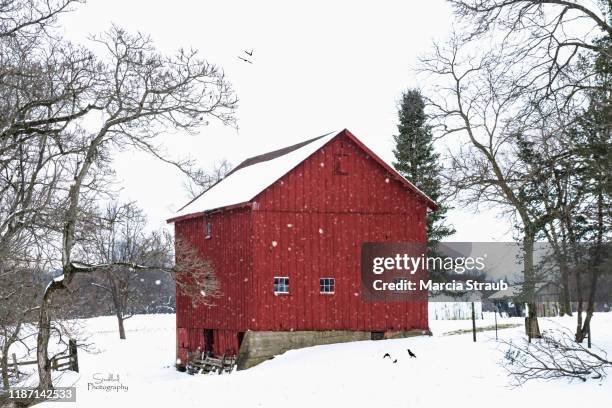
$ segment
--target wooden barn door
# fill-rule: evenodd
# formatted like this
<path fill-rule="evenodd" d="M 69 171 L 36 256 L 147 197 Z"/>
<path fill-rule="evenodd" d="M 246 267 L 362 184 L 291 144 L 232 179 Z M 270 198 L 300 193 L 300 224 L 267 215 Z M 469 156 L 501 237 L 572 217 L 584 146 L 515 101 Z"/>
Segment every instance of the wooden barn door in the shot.
<path fill-rule="evenodd" d="M 236 350 L 236 354 L 238 354 L 243 341 L 244 340 L 245 332 L 238 332 L 237 335 L 238 345 L 238 349 Z"/>
<path fill-rule="evenodd" d="M 204 329 L 204 351 L 208 353 L 213 353 L 214 355 L 214 331 L 211 329 Z"/>

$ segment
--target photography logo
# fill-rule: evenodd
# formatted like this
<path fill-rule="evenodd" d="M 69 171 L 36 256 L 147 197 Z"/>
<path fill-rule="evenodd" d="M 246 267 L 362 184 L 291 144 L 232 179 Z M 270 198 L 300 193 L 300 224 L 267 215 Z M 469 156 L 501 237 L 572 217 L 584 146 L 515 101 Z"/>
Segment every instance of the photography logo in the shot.
<path fill-rule="evenodd" d="M 87 384 L 87 390 L 90 391 L 117 392 L 126 392 L 130 389 L 123 381 L 120 375 L 116 373 L 93 373 L 91 380 Z"/>

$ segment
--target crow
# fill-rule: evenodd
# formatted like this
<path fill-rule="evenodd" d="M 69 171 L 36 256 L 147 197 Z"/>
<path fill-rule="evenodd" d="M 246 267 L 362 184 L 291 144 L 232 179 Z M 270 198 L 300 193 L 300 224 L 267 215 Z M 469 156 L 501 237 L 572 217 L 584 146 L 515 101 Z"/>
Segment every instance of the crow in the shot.
<path fill-rule="evenodd" d="M 244 49 L 244 53 L 248 55 L 248 56 L 252 56 L 253 54 L 253 50 L 254 52 L 253 48 L 250 52 L 245 50 Z"/>
<path fill-rule="evenodd" d="M 391 358 L 390 354 L 389 353 L 385 353 L 383 357 L 383 359 L 387 357 Z"/>
<path fill-rule="evenodd" d="M 249 60 L 239 56 L 236 57 L 241 60 L 250 64 L 254 64 Z"/>
<path fill-rule="evenodd" d="M 407 351 L 410 357 L 412 358 L 416 358 L 416 355 L 409 349 L 407 349 Z"/>
<path fill-rule="evenodd" d="M 393 362 L 394 364 L 397 363 L 398 360 L 396 358 Z"/>

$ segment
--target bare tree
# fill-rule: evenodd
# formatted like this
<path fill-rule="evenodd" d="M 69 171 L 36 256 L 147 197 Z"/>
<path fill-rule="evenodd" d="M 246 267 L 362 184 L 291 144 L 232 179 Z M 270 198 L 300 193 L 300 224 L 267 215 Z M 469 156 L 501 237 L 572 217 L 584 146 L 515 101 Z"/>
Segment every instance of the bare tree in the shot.
<path fill-rule="evenodd" d="M 58 15 L 71 10 L 71 6 L 77 3 L 82 3 L 82 0 L 48 0 L 44 1 L 30 0 L 3 0 L 0 3 L 0 13 L 7 17 L 0 19 L 0 37 L 23 36 L 36 36 L 42 33 L 46 33 L 47 29 L 55 22 Z"/>
<path fill-rule="evenodd" d="M 534 279 L 532 256 L 534 238 L 544 235 L 550 240 L 562 260 L 563 250 L 560 239 L 567 238 L 567 228 L 561 232 L 561 218 L 585 208 L 585 193 L 568 190 L 567 175 L 554 174 L 561 162 L 571 163 L 575 154 L 566 130 L 592 101 L 594 92 L 604 96 L 601 100 L 604 112 L 610 101 L 609 81 L 600 79 L 607 74 L 606 68 L 611 57 L 612 31 L 610 2 L 587 3 L 578 1 L 543 0 L 450 0 L 465 34 L 454 34 L 446 45 L 435 45 L 432 55 L 423 58 L 421 71 L 430 74 L 435 83 L 431 90 L 430 107 L 437 113 L 440 135 L 467 135 L 468 142 L 452 154 L 451 181 L 471 201 L 502 205 L 515 218 L 522 233 L 525 286 L 527 297 L 532 299 Z M 568 269 L 562 261 L 562 281 L 565 305 L 568 310 Z M 531 303 L 527 332 L 536 335 L 536 328 L 529 329 L 529 324 L 537 325 Z M 545 144 L 535 154 L 538 160 L 529 160 L 525 148 L 533 152 L 537 142 Z"/>
<path fill-rule="evenodd" d="M 109 296 L 117 319 L 120 339 L 126 339 L 124 321 L 132 316 L 137 310 L 147 310 L 151 299 L 157 299 L 154 303 L 159 305 L 162 299 L 158 299 L 161 293 L 155 287 L 161 287 L 162 279 L 155 279 L 153 285 L 147 284 L 148 280 L 141 276 L 132 265 L 146 265 L 163 267 L 162 273 L 170 270 L 169 265 L 173 265 L 174 242 L 169 234 L 155 231 L 147 232 L 146 218 L 141 210 L 132 203 L 120 205 L 111 201 L 98 217 L 98 221 L 93 225 L 89 244 L 86 244 L 81 258 L 90 265 L 98 265 L 97 272 L 93 275 L 102 278 L 90 283 Z M 209 275 L 209 282 L 205 285 L 210 295 L 207 299 L 215 298 L 216 285 L 214 271 L 207 265 L 195 265 L 193 260 L 188 260 L 188 264 Z M 145 271 L 149 275 L 153 275 L 154 269 Z M 199 291 L 196 298 L 201 298 Z"/>
<path fill-rule="evenodd" d="M 503 45 L 507 56 L 513 59 L 514 63 L 528 67 L 533 100 L 539 102 L 553 98 L 563 101 L 571 101 L 585 91 L 602 90 L 602 83 L 595 81 L 597 73 L 593 70 L 586 70 L 579 68 L 585 56 L 597 54 L 608 60 L 612 59 L 612 50 L 608 41 L 600 41 L 604 38 L 612 38 L 612 4 L 606 0 L 593 1 L 543 0 L 450 0 L 456 15 L 467 24 L 466 28 L 472 38 L 488 36 L 492 34 L 504 37 Z"/>
<path fill-rule="evenodd" d="M 92 272 L 109 264 L 88 264 L 76 258 L 80 247 L 79 224 L 82 220 L 80 210 L 81 200 L 89 194 L 96 194 L 101 170 L 107 167 L 115 148 L 124 149 L 130 147 L 144 151 L 185 171 L 189 162 L 169 160 L 155 143 L 157 135 L 178 129 L 188 132 L 194 131 L 202 125 L 205 117 L 214 117 L 225 123 L 231 122 L 235 98 L 221 71 L 216 67 L 198 58 L 195 51 L 180 51 L 172 58 L 162 56 L 157 53 L 149 38 L 141 34 L 132 35 L 114 26 L 109 32 L 91 39 L 107 50 L 108 60 L 98 63 L 94 87 L 95 97 L 90 103 L 100 108 L 99 123 L 93 132 L 73 121 L 74 130 L 71 135 L 75 150 L 71 160 L 74 175 L 65 195 L 65 210 L 61 217 L 61 262 L 63 275 L 49 283 L 41 303 L 37 346 L 38 368 L 41 388 L 47 389 L 52 387 L 47 347 L 49 339 L 50 317 L 48 307 L 56 293 L 67 289 L 76 274 Z M 154 266 L 115 262 L 116 265 L 140 269 L 160 269 L 159 265 Z"/>
<path fill-rule="evenodd" d="M 587 94 L 590 103 L 585 107 L 566 101 L 561 104 L 555 104 L 555 100 L 538 104 L 547 108 L 542 112 L 538 109 L 531 116 L 531 127 L 523 126 L 524 134 L 517 135 L 519 151 L 521 162 L 528 164 L 531 174 L 523 187 L 524 195 L 533 198 L 532 206 L 541 208 L 543 212 L 556 215 L 543 228 L 543 235 L 551 245 L 560 269 L 563 308 L 567 314 L 572 314 L 569 299 L 570 275 L 575 279 L 575 289 L 574 300 L 578 306 L 576 339 L 579 343 L 589 334 L 596 299 L 603 299 L 597 294 L 605 291 L 600 282 L 605 284 L 607 255 L 609 248 L 607 244 L 612 233 L 612 192 L 609 168 L 612 164 L 612 125 L 609 120 L 610 104 L 610 91 L 603 92 L 593 90 Z M 608 69 L 598 69 L 597 82 L 610 84 L 612 70 Z M 586 304 L 586 316 L 583 321 L 583 304 Z"/>
<path fill-rule="evenodd" d="M 426 75 L 431 82 L 427 100 L 438 136 L 448 138 L 466 136 L 454 151 L 449 152 L 450 166 L 447 172 L 447 181 L 457 197 L 470 204 L 496 206 L 504 210 L 510 219 L 514 220 L 522 236 L 524 292 L 529 304 L 529 314 L 526 320 L 526 331 L 529 337 L 540 337 L 534 297 L 537 278 L 534 268 L 534 243 L 537 235 L 555 215 L 552 211 L 542 211 L 541 207 L 532 205 L 533 197 L 526 194 L 524 186 L 533 175 L 532 170 L 521 158 L 517 148 L 517 135 L 523 134 L 530 124 L 526 121 L 516 121 L 517 116 L 522 110 L 528 97 L 525 83 L 530 77 L 518 71 L 504 59 L 503 50 L 480 52 L 482 45 L 475 40 L 466 40 L 456 34 L 444 45 L 435 44 L 433 54 L 421 58 L 420 72 Z"/>
<path fill-rule="evenodd" d="M 19 259 L 28 259 L 27 250 L 34 242 L 36 250 L 59 264 L 63 274 L 49 282 L 41 299 L 38 322 L 37 356 L 40 388 L 52 388 L 48 350 L 54 295 L 68 289 L 76 274 L 97 271 L 100 265 L 87 263 L 78 258 L 91 230 L 87 207 L 99 197 L 108 193 L 108 182 L 113 173 L 108 166 L 115 151 L 128 148 L 141 149 L 189 174 L 193 164 L 188 161 L 168 159 L 158 141 L 157 136 L 177 131 L 194 132 L 212 117 L 231 124 L 236 101 L 233 91 L 219 68 L 198 57 L 197 52 L 181 50 L 173 57 L 159 55 L 146 35 L 132 35 L 117 27 L 90 39 L 101 52 L 97 54 L 67 42 L 52 28 L 58 16 L 79 2 L 68 0 L 5 0 L 0 3 L 0 157 L 0 173 L 6 178 L 0 186 L 0 254 L 18 254 L 14 249 L 25 248 Z M 151 269 L 149 265 L 131 265 L 136 269 Z M 210 280 L 192 286 L 205 287 Z"/>
<path fill-rule="evenodd" d="M 103 213 L 98 217 L 99 221 L 92 232 L 91 245 L 86 252 L 88 256 L 83 258 L 90 264 L 107 264 L 109 267 L 100 267 L 99 272 L 103 274 L 104 278 L 103 282 L 91 282 L 94 286 L 101 289 L 110 296 L 115 314 L 117 318 L 120 339 L 125 339 L 124 320 L 132 316 L 128 309 L 136 294 L 134 288 L 137 278 L 136 274 L 133 269 L 128 266 L 117 265 L 118 261 L 127 264 L 145 264 L 168 265 L 167 255 L 164 259 L 147 259 L 160 257 L 158 253 L 153 254 L 148 244 L 148 238 L 145 231 L 146 221 L 143 213 L 131 203 L 119 205 L 115 202 L 110 202 Z M 167 250 L 167 254 L 171 255 L 171 250 Z"/>

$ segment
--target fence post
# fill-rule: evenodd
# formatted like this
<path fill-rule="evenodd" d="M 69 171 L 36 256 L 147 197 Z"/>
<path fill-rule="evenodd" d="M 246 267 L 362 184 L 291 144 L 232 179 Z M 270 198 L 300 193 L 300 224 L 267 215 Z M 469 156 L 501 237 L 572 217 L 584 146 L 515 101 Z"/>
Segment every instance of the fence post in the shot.
<path fill-rule="evenodd" d="M 12 353 L 12 357 L 14 368 L 15 375 L 17 380 L 19 380 L 19 372 L 18 365 L 15 353 Z"/>
<path fill-rule="evenodd" d="M 77 345 L 76 340 L 70 338 L 69 343 L 70 367 L 71 371 L 79 372 L 78 362 Z"/>
<path fill-rule="evenodd" d="M 471 302 L 471 310 L 472 328 L 473 338 L 473 342 L 476 342 L 476 332 L 475 313 L 475 309 L 474 302 Z"/>
<path fill-rule="evenodd" d="M 495 321 L 495 330 L 496 342 L 498 339 L 498 332 L 497 317 L 498 309 L 496 305 L 495 307 L 494 315 Z"/>

